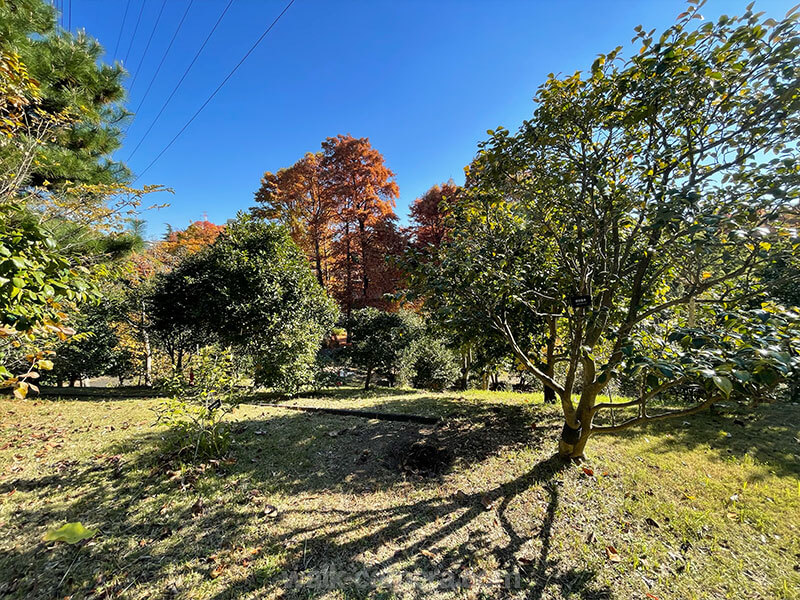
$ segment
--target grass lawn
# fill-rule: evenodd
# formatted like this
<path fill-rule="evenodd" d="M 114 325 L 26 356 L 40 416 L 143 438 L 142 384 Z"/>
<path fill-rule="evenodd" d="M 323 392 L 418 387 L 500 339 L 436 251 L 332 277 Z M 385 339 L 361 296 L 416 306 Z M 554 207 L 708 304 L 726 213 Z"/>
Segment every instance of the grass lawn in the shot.
<path fill-rule="evenodd" d="M 483 392 L 433 394 L 383 389 L 367 392 L 350 389 L 294 400 L 294 404 L 375 409 L 445 417 L 440 425 L 422 425 L 302 412 L 246 403 L 234 411 L 233 449 L 228 460 L 191 466 L 171 465 L 158 458 L 163 429 L 151 427 L 156 398 L 0 399 L 0 598 L 54 598 L 480 598 L 756 599 L 800 598 L 800 406 L 782 404 L 747 411 L 734 405 L 718 412 L 589 441 L 586 465 L 563 464 L 552 457 L 560 427 L 557 413 L 537 396 Z M 93 539 L 75 546 L 41 541 L 45 532 L 71 520 L 100 530 Z"/>

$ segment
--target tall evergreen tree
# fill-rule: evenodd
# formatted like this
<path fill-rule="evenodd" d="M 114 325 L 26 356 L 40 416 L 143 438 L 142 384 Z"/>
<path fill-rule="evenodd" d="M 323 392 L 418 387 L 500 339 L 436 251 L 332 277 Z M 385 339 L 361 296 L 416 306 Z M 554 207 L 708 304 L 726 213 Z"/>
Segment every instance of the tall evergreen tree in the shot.
<path fill-rule="evenodd" d="M 125 98 L 123 83 L 126 71 L 118 64 L 110 65 L 99 63 L 104 48 L 84 31 L 74 34 L 56 28 L 56 11 L 42 0 L 5 0 L 0 3 L 0 49 L 18 54 L 33 79 L 38 82 L 40 94 L 39 108 L 53 115 L 69 114 L 72 125 L 61 130 L 40 147 L 36 162 L 30 172 L 28 184 L 51 190 L 74 184 L 118 184 L 130 181 L 130 172 L 124 165 L 111 159 L 111 155 L 120 145 L 121 132 L 119 125 L 127 114 L 122 104 Z"/>

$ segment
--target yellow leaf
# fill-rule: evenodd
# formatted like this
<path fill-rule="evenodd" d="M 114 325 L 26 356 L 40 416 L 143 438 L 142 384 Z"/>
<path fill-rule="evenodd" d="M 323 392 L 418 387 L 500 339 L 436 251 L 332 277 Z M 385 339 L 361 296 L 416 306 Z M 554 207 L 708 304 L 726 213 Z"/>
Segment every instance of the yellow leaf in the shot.
<path fill-rule="evenodd" d="M 59 528 L 47 532 L 42 540 L 47 541 L 63 541 L 70 544 L 73 544 L 85 539 L 91 538 L 96 534 L 97 530 L 88 529 L 83 526 L 81 522 L 73 522 L 66 524 Z"/>

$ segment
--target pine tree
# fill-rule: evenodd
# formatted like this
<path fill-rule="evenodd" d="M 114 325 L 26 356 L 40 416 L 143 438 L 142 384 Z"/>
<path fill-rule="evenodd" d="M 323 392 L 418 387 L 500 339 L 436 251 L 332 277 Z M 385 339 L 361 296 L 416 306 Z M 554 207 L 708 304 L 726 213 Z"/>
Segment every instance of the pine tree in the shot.
<path fill-rule="evenodd" d="M 60 131 L 42 146 L 29 176 L 28 184 L 51 190 L 62 188 L 68 184 L 111 184 L 124 183 L 130 181 L 130 172 L 123 164 L 112 160 L 110 155 L 121 145 L 119 124 L 127 114 L 122 105 L 125 95 L 123 84 L 125 71 L 119 64 L 109 65 L 98 63 L 104 51 L 99 43 L 84 32 L 74 34 L 57 29 L 55 9 L 41 0 L 4 0 L 0 5 L 0 50 L 18 54 L 32 77 L 38 82 L 40 93 L 39 108 L 53 115 L 69 114 L 73 125 Z"/>

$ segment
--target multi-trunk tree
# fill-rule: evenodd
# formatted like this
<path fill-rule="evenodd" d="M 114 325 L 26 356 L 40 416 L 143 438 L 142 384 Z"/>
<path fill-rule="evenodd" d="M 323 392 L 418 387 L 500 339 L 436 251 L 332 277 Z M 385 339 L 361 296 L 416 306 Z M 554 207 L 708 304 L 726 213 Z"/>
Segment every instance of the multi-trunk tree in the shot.
<path fill-rule="evenodd" d="M 589 437 L 648 422 L 692 414 L 728 397 L 758 398 L 800 368 L 798 314 L 769 301 L 769 268 L 792 258 L 800 242 L 789 221 L 797 209 L 800 175 L 796 141 L 800 132 L 800 48 L 795 13 L 780 22 L 747 12 L 742 16 L 703 23 L 694 4 L 661 36 L 636 28 L 640 52 L 624 61 L 618 49 L 597 59 L 590 71 L 563 78 L 551 76 L 536 94 L 537 109 L 514 136 L 504 129 L 491 133 L 466 175 L 471 200 L 454 223 L 453 244 L 446 243 L 442 263 L 453 294 L 508 340 L 518 360 L 560 398 L 565 423 L 560 445 L 561 453 L 580 458 Z M 542 369 L 543 336 L 530 339 L 531 324 L 555 321 L 556 357 L 564 363 L 559 375 Z M 698 402 L 671 410 L 653 411 L 652 401 L 671 388 L 693 384 Z M 637 396 L 625 403 L 598 402 L 598 396 L 619 378 L 639 381 Z"/>
<path fill-rule="evenodd" d="M 309 269 L 306 257 L 289 236 L 285 228 L 249 215 L 240 215 L 214 243 L 189 256 L 172 270 L 157 276 L 151 302 L 155 304 L 154 313 L 176 331 L 185 332 L 205 344 L 217 342 L 224 346 L 230 346 L 252 361 L 254 382 L 293 393 L 313 380 L 316 355 L 325 336 L 329 334 L 337 316 L 337 310 Z"/>
<path fill-rule="evenodd" d="M 382 155 L 366 139 L 341 135 L 324 140 L 321 153 L 308 154 L 292 166 L 274 173 L 266 172 L 254 197 L 260 205 L 253 209 L 253 213 L 286 225 L 294 240 L 305 252 L 313 266 L 318 280 L 339 302 L 349 320 L 354 308 L 369 306 L 385 306 L 384 294 L 396 291 L 401 271 L 387 262 L 385 257 L 400 254 L 406 242 L 395 226 L 394 201 L 398 194 L 398 189 Z"/>

